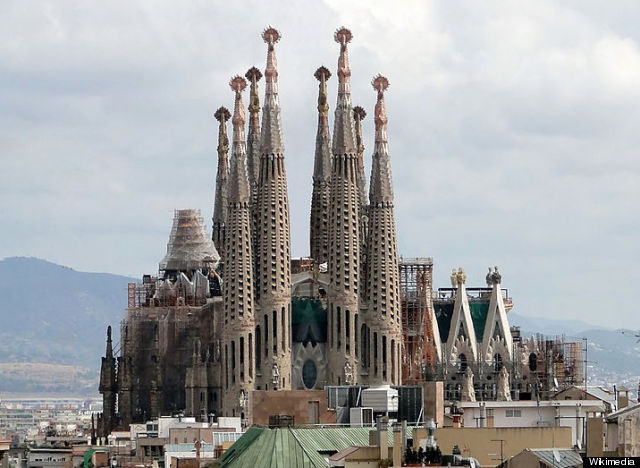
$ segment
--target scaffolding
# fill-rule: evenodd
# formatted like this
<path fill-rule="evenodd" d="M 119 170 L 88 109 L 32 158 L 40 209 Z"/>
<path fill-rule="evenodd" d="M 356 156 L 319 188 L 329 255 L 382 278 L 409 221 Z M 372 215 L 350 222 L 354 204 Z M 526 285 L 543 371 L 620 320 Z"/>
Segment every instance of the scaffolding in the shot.
<path fill-rule="evenodd" d="M 433 305 L 432 298 L 432 287 L 433 259 L 429 257 L 417 258 L 401 258 L 399 264 L 400 288 L 402 316 L 403 346 L 403 353 L 402 380 L 405 385 L 411 385 L 423 381 L 427 374 L 434 374 L 437 360 L 433 337 L 433 325 L 431 321 Z"/>
<path fill-rule="evenodd" d="M 582 386 L 585 380 L 584 363 L 584 351 L 582 342 L 567 341 L 565 335 L 557 336 L 553 339 L 546 338 L 540 334 L 536 334 L 536 340 L 538 344 L 537 363 L 534 369 L 530 368 L 534 372 L 543 398 L 549 398 L 555 393 L 573 386 Z"/>

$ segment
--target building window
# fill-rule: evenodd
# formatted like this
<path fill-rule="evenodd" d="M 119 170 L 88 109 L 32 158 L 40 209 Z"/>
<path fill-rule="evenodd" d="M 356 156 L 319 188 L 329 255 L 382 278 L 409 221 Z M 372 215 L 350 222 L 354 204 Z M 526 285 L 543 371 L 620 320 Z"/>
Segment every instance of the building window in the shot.
<path fill-rule="evenodd" d="M 517 417 L 517 418 L 521 417 L 521 410 L 519 409 L 507 409 L 506 412 L 506 417 Z"/>

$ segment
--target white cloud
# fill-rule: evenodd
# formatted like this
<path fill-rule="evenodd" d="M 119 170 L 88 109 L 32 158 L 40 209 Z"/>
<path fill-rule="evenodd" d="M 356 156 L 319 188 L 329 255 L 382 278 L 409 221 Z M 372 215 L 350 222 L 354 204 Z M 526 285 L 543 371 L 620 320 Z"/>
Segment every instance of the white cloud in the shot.
<path fill-rule="evenodd" d="M 207 221 L 211 216 L 217 128 L 211 114 L 219 106 L 233 103 L 227 80 L 253 65 L 264 67 L 265 47 L 258 34 L 270 22 L 284 33 L 277 48 L 292 218 L 293 255 L 307 254 L 317 83 L 312 74 L 321 63 L 335 71 L 338 49 L 331 35 L 343 23 L 354 31 L 350 48 L 354 102 L 371 111 L 376 97 L 370 85 L 373 74 L 384 73 L 391 81 L 387 104 L 401 254 L 435 256 L 437 285 L 446 286 L 449 268 L 465 266 L 474 284 L 482 284 L 487 264 L 500 264 L 520 312 L 538 315 L 579 317 L 604 324 L 621 325 L 633 318 L 631 296 L 619 291 L 639 283 L 639 274 L 630 266 L 640 257 L 635 236 L 639 229 L 640 163 L 637 155 L 640 100 L 639 8 L 632 2 L 603 10 L 601 2 L 517 2 L 409 1 L 393 5 L 384 1 L 235 3 L 202 0 L 185 3 L 140 0 L 105 2 L 8 0 L 0 4 L 0 210 L 4 221 L 0 236 L 0 255 L 35 255 L 84 269 L 139 275 L 153 270 L 164 252 L 174 208 L 199 207 Z M 367 163 L 374 139 L 371 112 L 364 122 Z M 329 81 L 330 103 L 335 102 L 336 76 Z"/>

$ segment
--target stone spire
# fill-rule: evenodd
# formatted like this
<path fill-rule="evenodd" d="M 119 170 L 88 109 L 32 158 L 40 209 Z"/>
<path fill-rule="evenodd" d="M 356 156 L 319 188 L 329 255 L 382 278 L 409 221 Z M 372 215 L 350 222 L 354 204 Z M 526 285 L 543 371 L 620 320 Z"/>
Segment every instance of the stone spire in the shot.
<path fill-rule="evenodd" d="M 357 153 L 349 83 L 351 74 L 348 62 L 347 44 L 352 38 L 351 32 L 345 28 L 340 28 L 335 34 L 334 38 L 340 45 L 340 54 L 338 62 L 338 92 L 332 148 L 333 152 L 332 170 L 330 180 L 329 227 L 329 252 L 328 269 L 330 285 L 328 293 L 329 311 L 329 326 L 328 324 L 330 384 L 344 384 L 349 373 L 351 384 L 357 384 L 360 373 L 356 361 L 357 346 L 356 339 L 359 309 L 360 265 L 359 202 L 357 180 Z M 346 369 L 352 370 L 347 374 Z"/>
<path fill-rule="evenodd" d="M 318 109 L 318 127 L 317 131 L 313 180 L 313 188 L 311 209 L 310 256 L 320 264 L 328 261 L 328 244 L 329 240 L 328 227 L 329 184 L 331 169 L 331 146 L 328 119 L 329 107 L 327 97 L 327 86 L 326 81 L 330 78 L 331 74 L 327 68 L 323 66 L 316 70 L 315 75 L 319 82 Z"/>
<path fill-rule="evenodd" d="M 353 115 L 355 123 L 357 158 L 357 170 L 356 177 L 358 189 L 359 207 L 360 243 L 360 261 L 361 283 L 364 286 L 360 288 L 361 299 L 366 300 L 366 279 L 367 271 L 366 267 L 367 263 L 367 248 L 366 248 L 368 228 L 368 199 L 366 191 L 366 180 L 363 157 L 364 147 L 362 132 L 362 121 L 366 116 L 365 110 L 359 106 L 353 107 Z"/>
<path fill-rule="evenodd" d="M 230 116 L 229 110 L 224 107 L 220 107 L 214 114 L 219 123 L 219 127 L 218 146 L 217 150 L 218 154 L 218 163 L 216 179 L 216 183 L 215 200 L 213 216 L 213 230 L 212 239 L 217 250 L 222 254 L 223 250 L 227 203 L 228 195 L 228 158 L 229 142 L 226 130 L 226 123 Z"/>
<path fill-rule="evenodd" d="M 340 54 L 338 62 L 338 96 L 335 114 L 333 144 L 333 154 L 350 154 L 357 155 L 354 123 L 351 105 L 350 82 L 351 72 L 349 66 L 347 44 L 352 40 L 352 34 L 349 29 L 342 27 L 336 31 L 334 38 L 340 45 Z"/>
<path fill-rule="evenodd" d="M 235 94 L 235 104 L 233 116 L 233 139 L 227 224 L 225 252 L 223 293 L 224 303 L 224 324 L 223 328 L 224 346 L 224 407 L 230 416 L 246 417 L 246 409 L 239 404 L 237 396 L 241 391 L 247 392 L 254 389 L 254 362 L 252 358 L 254 350 L 254 330 L 255 326 L 253 296 L 253 260 L 251 240 L 251 218 L 249 208 L 250 196 L 244 128 L 245 124 L 245 112 L 241 95 L 247 84 L 244 78 L 237 76 L 231 80 L 230 85 Z"/>
<path fill-rule="evenodd" d="M 371 84 L 377 92 L 377 102 L 375 108 L 376 139 L 370 181 L 370 193 L 369 222 L 367 262 L 368 324 L 371 330 L 377 337 L 378 355 L 372 358 L 373 368 L 369 372 L 369 383 L 400 385 L 401 342 L 402 343 L 398 261 L 395 223 L 393 205 L 393 193 L 391 189 L 391 173 L 386 134 L 387 117 L 384 102 L 384 92 L 388 86 L 388 81 L 385 77 L 376 76 Z"/>
<path fill-rule="evenodd" d="M 266 82 L 262 121 L 260 166 L 257 190 L 257 220 L 260 230 L 257 234 L 257 249 L 256 256 L 258 260 L 255 292 L 261 316 L 256 320 L 261 327 L 262 338 L 261 345 L 265 347 L 257 384 L 262 389 L 291 389 L 291 308 L 290 235 L 289 206 L 279 103 L 277 88 L 278 71 L 274 45 L 280 38 L 280 33 L 270 26 L 264 32 L 262 36 L 268 47 L 265 77 Z"/>
<path fill-rule="evenodd" d="M 362 130 L 362 121 L 366 116 L 366 111 L 360 106 L 354 106 L 353 111 L 355 124 L 356 144 L 358 159 L 358 170 L 357 174 L 358 184 L 358 191 L 361 205 L 365 206 L 367 205 L 366 186 L 366 179 L 363 158 L 363 154 L 365 149 L 363 141 Z"/>
<path fill-rule="evenodd" d="M 258 277 L 257 273 L 258 263 L 257 253 L 258 249 L 257 242 L 257 234 L 259 229 L 257 207 L 257 187 L 259 178 L 261 141 L 259 112 L 260 114 L 260 101 L 258 93 L 258 82 L 263 76 L 261 71 L 255 67 L 251 67 L 245 75 L 250 84 L 250 90 L 249 111 L 250 115 L 247 139 L 247 162 L 248 176 L 250 188 L 250 204 L 251 224 L 252 242 L 254 278 Z"/>
<path fill-rule="evenodd" d="M 116 360 L 113 355 L 112 340 L 112 331 L 111 326 L 107 326 L 107 337 L 105 357 L 102 358 L 99 391 L 103 396 L 103 412 L 102 419 L 101 436 L 106 438 L 115 426 L 116 399 L 117 391 L 116 366 Z"/>
<path fill-rule="evenodd" d="M 258 82 L 263 76 L 261 72 L 255 67 L 251 67 L 245 75 L 250 84 L 250 93 L 249 110 L 250 116 L 247 140 L 247 162 L 249 182 L 252 190 L 252 195 L 255 190 L 258 181 L 259 173 L 260 143 L 260 124 L 259 120 L 260 102 L 258 92 Z"/>

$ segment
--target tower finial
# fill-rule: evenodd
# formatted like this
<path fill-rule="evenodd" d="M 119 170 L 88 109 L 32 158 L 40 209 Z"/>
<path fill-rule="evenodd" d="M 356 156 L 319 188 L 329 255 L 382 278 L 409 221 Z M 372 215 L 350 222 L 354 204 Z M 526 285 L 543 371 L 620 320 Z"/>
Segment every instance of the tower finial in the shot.
<path fill-rule="evenodd" d="M 390 86 L 387 78 L 381 75 L 377 75 L 372 82 L 373 89 L 377 90 L 377 101 L 374 113 L 376 132 L 376 143 L 383 142 L 387 142 L 387 123 L 388 121 L 386 113 L 386 109 L 384 99 L 384 92 Z"/>
<path fill-rule="evenodd" d="M 350 30 L 345 27 L 341 27 L 335 32 L 334 37 L 335 41 L 340 44 L 340 54 L 338 64 L 338 77 L 339 83 L 338 94 L 350 94 L 350 78 L 351 74 L 348 57 L 347 44 L 352 40 L 353 36 Z"/>
<path fill-rule="evenodd" d="M 362 128 L 361 124 L 362 120 L 366 117 L 366 111 L 360 106 L 355 106 L 353 109 L 353 114 L 355 123 L 356 137 L 356 144 L 359 157 L 362 158 L 364 150 L 364 146 L 362 134 Z"/>
<path fill-rule="evenodd" d="M 278 30 L 270 26 L 268 26 L 262 34 L 263 41 L 268 44 L 267 62 L 265 71 L 266 85 L 266 94 L 277 94 L 277 81 L 278 75 L 274 44 L 280 40 L 281 36 Z"/>
<path fill-rule="evenodd" d="M 252 121 L 255 117 L 257 121 L 259 110 L 259 100 L 257 88 L 257 83 L 263 76 L 259 69 L 254 66 L 247 71 L 245 75 L 246 79 L 249 80 L 251 86 L 250 93 L 250 100 L 249 109 Z M 258 126 L 256 122 L 256 129 L 258 129 Z"/>
<path fill-rule="evenodd" d="M 236 76 L 231 79 L 230 84 L 231 89 L 235 92 L 235 100 L 234 111 L 232 120 L 233 124 L 233 142 L 244 142 L 245 138 L 244 136 L 245 110 L 242 101 L 241 93 L 243 92 L 246 87 L 247 83 L 245 79 L 239 76 Z"/>
<path fill-rule="evenodd" d="M 227 135 L 226 128 L 226 124 L 227 120 L 231 117 L 229 110 L 225 107 L 219 107 L 215 113 L 214 116 L 219 123 L 219 131 L 218 146 L 217 150 L 219 159 L 225 157 L 228 151 L 229 147 L 229 141 Z"/>
<path fill-rule="evenodd" d="M 112 329 L 110 325 L 107 328 L 107 338 L 106 351 L 105 356 L 108 358 L 112 358 L 113 356 L 112 341 Z"/>
<path fill-rule="evenodd" d="M 331 77 L 330 71 L 326 67 L 322 66 L 316 70 L 314 75 L 319 82 L 318 111 L 321 121 L 320 123 L 324 131 L 325 127 L 328 135 L 328 112 L 329 110 L 326 81 Z"/>

